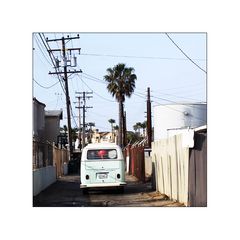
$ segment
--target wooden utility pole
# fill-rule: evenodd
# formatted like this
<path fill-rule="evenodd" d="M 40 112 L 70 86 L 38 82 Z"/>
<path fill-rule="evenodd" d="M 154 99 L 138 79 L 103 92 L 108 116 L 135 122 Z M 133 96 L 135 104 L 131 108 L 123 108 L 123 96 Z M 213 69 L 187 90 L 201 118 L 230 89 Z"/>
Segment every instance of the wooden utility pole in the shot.
<path fill-rule="evenodd" d="M 68 85 L 67 65 L 66 53 L 65 44 L 65 40 L 66 39 L 62 38 L 62 50 L 63 54 L 64 70 L 64 77 L 65 85 L 66 97 L 67 113 L 68 131 L 68 142 L 69 146 L 70 156 L 72 156 L 73 149 L 72 148 L 72 133 L 71 122 L 70 105 L 70 101 Z"/>
<path fill-rule="evenodd" d="M 78 100 L 78 106 L 74 108 L 77 108 L 79 112 L 79 131 L 78 135 L 79 141 L 80 151 L 81 149 L 81 110 L 80 112 L 81 106 L 81 99 L 80 101 L 81 97 L 80 96 L 76 97 Z"/>
<path fill-rule="evenodd" d="M 74 39 L 79 39 L 79 35 L 76 37 L 70 37 L 68 36 L 67 38 L 63 37 L 59 39 L 53 39 L 49 40 L 47 37 L 46 40 L 47 42 L 56 41 L 61 41 L 62 43 L 62 49 L 49 49 L 48 52 L 50 53 L 57 52 L 61 52 L 62 54 L 63 67 L 63 72 L 59 71 L 58 72 L 59 64 L 60 60 L 59 62 L 54 56 L 54 60 L 56 61 L 56 66 L 53 66 L 56 68 L 56 72 L 49 72 L 49 74 L 56 74 L 61 75 L 62 73 L 64 77 L 63 77 L 65 84 L 66 105 L 67 111 L 68 134 L 68 142 L 69 146 L 70 158 L 71 159 L 73 154 L 72 139 L 72 133 L 71 122 L 70 105 L 70 101 L 68 85 L 68 74 L 76 73 L 80 73 L 83 71 L 68 71 L 66 67 L 71 66 L 71 60 L 68 60 L 66 56 L 66 51 L 70 51 L 70 55 L 72 51 L 79 51 L 79 55 L 80 53 L 80 48 L 68 48 L 67 50 L 65 45 L 66 45 L 65 41 L 67 40 L 68 41 Z M 67 64 L 70 62 L 70 65 Z"/>
<path fill-rule="evenodd" d="M 147 135 L 148 147 L 151 148 L 152 136 L 152 130 L 151 115 L 151 106 L 150 93 L 150 89 L 148 86 L 147 91 Z"/>
<path fill-rule="evenodd" d="M 82 136 L 83 134 L 82 141 L 82 148 L 84 148 L 86 144 L 85 143 L 85 139 L 86 133 L 85 135 L 86 130 L 85 115 L 86 109 L 88 108 L 92 108 L 92 106 L 86 106 L 86 99 L 92 98 L 92 96 L 88 96 L 86 95 L 91 94 L 94 92 L 76 92 L 76 94 L 78 94 L 83 95 L 79 97 L 83 99 L 83 107 L 79 107 L 83 109 L 83 131 L 81 132 L 83 132 Z"/>

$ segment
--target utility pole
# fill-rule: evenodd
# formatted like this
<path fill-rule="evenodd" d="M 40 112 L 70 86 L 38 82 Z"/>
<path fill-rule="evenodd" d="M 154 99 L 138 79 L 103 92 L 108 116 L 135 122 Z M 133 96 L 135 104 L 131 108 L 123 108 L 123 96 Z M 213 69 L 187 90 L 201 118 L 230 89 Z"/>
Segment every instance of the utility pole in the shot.
<path fill-rule="evenodd" d="M 86 99 L 92 98 L 92 96 L 88 96 L 89 94 L 93 94 L 93 92 L 87 92 L 83 91 L 85 92 L 76 92 L 76 94 L 78 94 L 83 95 L 79 97 L 83 99 L 83 107 L 79 107 L 83 109 L 83 132 L 82 136 L 83 134 L 82 141 L 82 148 L 84 148 L 86 144 L 85 143 L 85 139 L 86 133 L 85 135 L 86 130 L 85 115 L 85 113 L 87 108 L 92 108 L 92 106 L 86 106 Z"/>
<path fill-rule="evenodd" d="M 53 74 L 62 75 L 63 73 L 63 77 L 65 84 L 66 106 L 67 110 L 67 114 L 68 132 L 68 142 L 69 146 L 70 158 L 71 159 L 73 154 L 72 139 L 71 117 L 70 110 L 70 101 L 68 85 L 68 74 L 79 73 L 83 72 L 81 70 L 77 71 L 68 71 L 67 68 L 68 66 L 72 66 L 71 64 L 71 60 L 67 59 L 66 55 L 66 51 L 70 51 L 70 56 L 72 51 L 79 51 L 79 55 L 81 49 L 79 48 L 70 48 L 66 49 L 66 40 L 68 41 L 74 39 L 79 39 L 79 35 L 76 36 L 78 37 L 71 37 L 67 36 L 67 38 L 63 37 L 59 39 L 53 39 L 49 40 L 47 37 L 46 40 L 48 42 L 57 41 L 61 41 L 62 43 L 62 49 L 49 49 L 48 52 L 53 54 L 53 52 L 62 52 L 62 56 L 63 66 L 63 72 L 58 70 L 60 66 L 60 61 L 56 58 L 54 56 L 55 64 L 56 72 L 49 72 L 49 74 Z M 75 67 L 76 66 L 76 62 L 75 62 L 73 66 Z M 76 61 L 76 57 L 75 59 L 74 57 L 74 61 Z"/>
<path fill-rule="evenodd" d="M 78 106 L 74 108 L 77 108 L 79 112 L 79 131 L 78 135 L 79 141 L 80 151 L 81 149 L 81 110 L 80 112 L 81 106 L 81 99 L 80 101 L 81 97 L 80 96 L 76 97 L 78 100 Z"/>
<path fill-rule="evenodd" d="M 151 148 L 152 136 L 152 130 L 151 115 L 151 106 L 150 93 L 150 89 L 148 86 L 147 91 L 147 136 L 148 148 Z"/>

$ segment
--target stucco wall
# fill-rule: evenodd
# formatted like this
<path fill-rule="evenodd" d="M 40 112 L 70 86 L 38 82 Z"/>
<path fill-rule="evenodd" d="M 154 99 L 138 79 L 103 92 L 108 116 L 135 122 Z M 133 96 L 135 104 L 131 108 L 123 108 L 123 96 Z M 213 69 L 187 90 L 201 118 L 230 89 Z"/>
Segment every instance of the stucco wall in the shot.
<path fill-rule="evenodd" d="M 52 143 L 53 142 L 57 143 L 57 136 L 59 135 L 60 131 L 60 126 L 59 128 L 60 122 L 59 118 L 55 117 L 51 117 L 47 116 L 49 117 L 45 117 L 45 133 L 46 131 L 45 135 L 46 139 L 47 140 Z"/>
<path fill-rule="evenodd" d="M 50 185 L 56 181 L 56 168 L 52 166 L 48 166 L 46 167 L 45 167 L 33 170 L 33 196 L 35 196 Z"/>

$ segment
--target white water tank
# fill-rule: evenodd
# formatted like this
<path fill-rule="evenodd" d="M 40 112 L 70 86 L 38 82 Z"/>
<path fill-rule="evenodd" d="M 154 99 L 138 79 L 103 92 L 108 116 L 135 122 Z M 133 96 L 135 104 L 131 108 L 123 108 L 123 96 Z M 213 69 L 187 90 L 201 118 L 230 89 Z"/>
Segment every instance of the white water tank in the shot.
<path fill-rule="evenodd" d="M 183 129 L 190 128 L 194 128 L 208 124 L 207 123 L 207 103 L 180 103 L 178 104 L 164 104 L 155 106 L 153 110 L 154 114 L 154 141 L 161 139 L 166 138 L 170 135 L 174 135 L 174 132 L 179 133 Z"/>

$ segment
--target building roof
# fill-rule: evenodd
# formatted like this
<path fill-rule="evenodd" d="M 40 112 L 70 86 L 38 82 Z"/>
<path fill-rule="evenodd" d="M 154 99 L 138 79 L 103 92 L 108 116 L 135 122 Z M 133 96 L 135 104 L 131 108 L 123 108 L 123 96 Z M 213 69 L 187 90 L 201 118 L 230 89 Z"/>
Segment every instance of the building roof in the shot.
<path fill-rule="evenodd" d="M 99 132 L 100 135 L 104 136 L 109 134 L 113 134 L 110 132 Z"/>
<path fill-rule="evenodd" d="M 207 130 L 207 125 L 205 125 L 195 128 L 194 129 L 195 132 L 206 132 Z"/>
<path fill-rule="evenodd" d="M 58 118 L 63 119 L 63 111 L 61 110 L 48 110 L 46 111 L 45 112 L 45 116 L 48 117 L 60 117 Z"/>
<path fill-rule="evenodd" d="M 33 102 L 35 102 L 39 104 L 44 106 L 45 107 L 47 106 L 43 103 L 39 101 L 34 97 L 33 100 Z"/>

